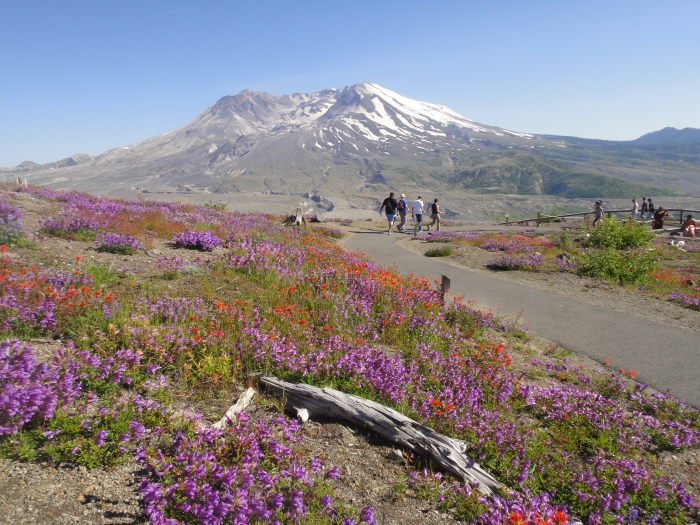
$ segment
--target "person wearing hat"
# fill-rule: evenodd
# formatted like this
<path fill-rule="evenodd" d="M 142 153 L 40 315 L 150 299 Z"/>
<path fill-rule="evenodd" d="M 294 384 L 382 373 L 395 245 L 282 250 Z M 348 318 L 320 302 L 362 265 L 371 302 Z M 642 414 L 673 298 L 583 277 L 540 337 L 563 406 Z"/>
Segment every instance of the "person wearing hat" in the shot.
<path fill-rule="evenodd" d="M 652 224 L 652 230 L 658 230 L 664 228 L 664 220 L 670 213 L 662 207 L 659 207 L 654 213 Z"/>
<path fill-rule="evenodd" d="M 597 222 L 602 219 L 604 218 L 604 211 L 602 207 L 602 202 L 603 201 L 599 200 L 595 202 L 595 210 L 594 215 L 593 226 L 595 227 Z"/>
<path fill-rule="evenodd" d="M 407 207 L 408 205 L 405 199 L 405 194 L 401 194 L 398 203 L 398 211 L 401 221 L 397 227 L 397 231 L 403 232 L 406 221 Z"/>

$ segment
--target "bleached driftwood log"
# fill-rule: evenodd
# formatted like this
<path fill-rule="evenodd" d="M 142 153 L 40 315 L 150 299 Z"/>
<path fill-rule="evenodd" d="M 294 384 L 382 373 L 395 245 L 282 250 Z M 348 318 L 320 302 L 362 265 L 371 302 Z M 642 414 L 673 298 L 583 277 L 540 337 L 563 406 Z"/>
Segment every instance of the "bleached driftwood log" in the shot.
<path fill-rule="evenodd" d="M 233 406 L 231 406 L 220 420 L 212 425 L 213 428 L 221 429 L 225 428 L 227 424 L 235 419 L 237 414 L 244 411 L 247 406 L 249 405 L 256 393 L 256 389 L 249 387 Z"/>
<path fill-rule="evenodd" d="M 440 434 L 392 409 L 370 400 L 338 391 L 330 388 L 319 388 L 303 384 L 292 384 L 273 377 L 263 376 L 258 378 L 259 384 L 285 396 L 287 408 L 293 410 L 303 419 L 317 414 L 349 421 L 359 426 L 369 428 L 383 437 L 428 458 L 445 470 L 453 474 L 463 481 L 478 482 L 478 488 L 484 494 L 489 495 L 501 487 L 500 483 L 464 453 L 464 442 Z"/>

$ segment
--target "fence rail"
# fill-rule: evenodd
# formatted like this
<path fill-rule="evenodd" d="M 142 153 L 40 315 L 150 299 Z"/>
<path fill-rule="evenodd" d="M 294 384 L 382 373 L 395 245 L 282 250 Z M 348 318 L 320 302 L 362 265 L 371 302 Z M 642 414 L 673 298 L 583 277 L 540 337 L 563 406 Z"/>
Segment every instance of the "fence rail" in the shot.
<path fill-rule="evenodd" d="M 568 217 L 580 217 L 585 218 L 587 223 L 590 219 L 590 216 L 595 214 L 595 210 L 591 211 L 586 211 L 578 213 L 569 213 L 562 215 L 546 215 L 538 211 L 537 216 L 530 219 L 520 219 L 513 221 L 510 220 L 506 214 L 506 222 L 500 222 L 496 225 L 501 226 L 503 225 L 508 226 L 512 224 L 519 224 L 525 222 L 536 222 L 538 227 L 544 221 L 552 219 L 565 219 Z M 683 213 L 696 213 L 700 216 L 700 210 L 688 210 L 684 208 L 663 208 L 670 213 L 675 211 L 680 212 L 678 224 L 683 223 Z M 630 210 L 611 210 L 603 211 L 609 216 L 614 213 L 630 213 Z M 675 217 L 668 215 L 667 219 L 675 219 Z"/>
<path fill-rule="evenodd" d="M 570 214 L 556 215 L 549 215 L 538 212 L 537 217 L 525 219 L 521 219 L 512 221 L 506 215 L 506 221 L 496 224 L 499 225 L 506 225 L 517 224 L 525 222 L 536 222 L 538 228 L 543 220 L 560 219 L 572 217 L 579 217 L 586 218 L 587 222 L 596 211 L 592 211 L 590 212 L 583 212 Z M 700 214 L 700 210 L 692 210 L 676 208 L 665 208 L 669 213 L 674 212 L 679 212 L 679 224 L 683 222 L 684 217 L 684 213 L 691 213 Z M 624 210 L 608 210 L 603 212 L 609 216 L 612 214 L 630 214 L 629 208 Z M 669 215 L 667 219 L 673 219 L 676 217 Z"/>

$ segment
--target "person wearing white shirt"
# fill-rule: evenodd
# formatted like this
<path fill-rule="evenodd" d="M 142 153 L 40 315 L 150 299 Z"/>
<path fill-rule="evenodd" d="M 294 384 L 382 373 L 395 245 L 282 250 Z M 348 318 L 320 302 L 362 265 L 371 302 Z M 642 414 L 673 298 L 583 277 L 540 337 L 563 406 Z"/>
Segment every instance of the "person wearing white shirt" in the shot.
<path fill-rule="evenodd" d="M 424 204 L 420 195 L 412 204 L 412 215 L 415 221 L 414 226 L 414 237 L 417 237 L 417 233 L 422 229 L 422 218 L 425 213 Z"/>
<path fill-rule="evenodd" d="M 631 219 L 636 219 L 638 213 L 639 207 L 638 202 L 637 204 L 636 199 L 632 199 L 632 204 L 631 213 L 630 215 Z"/>

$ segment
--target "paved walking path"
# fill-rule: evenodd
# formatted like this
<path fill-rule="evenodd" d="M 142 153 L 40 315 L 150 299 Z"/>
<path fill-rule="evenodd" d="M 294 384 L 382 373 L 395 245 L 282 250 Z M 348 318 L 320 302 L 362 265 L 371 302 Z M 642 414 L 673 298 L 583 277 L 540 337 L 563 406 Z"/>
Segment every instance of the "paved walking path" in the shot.
<path fill-rule="evenodd" d="M 700 336 L 660 323 L 510 281 L 482 272 L 458 267 L 411 252 L 395 244 L 404 235 L 396 234 L 390 236 L 384 231 L 358 231 L 343 244 L 351 251 L 360 249 L 378 263 L 389 266 L 396 263 L 400 272 L 426 276 L 432 281 L 444 274 L 451 279 L 450 296 L 463 295 L 465 300 L 474 299 L 478 308 L 492 309 L 497 313 L 516 315 L 524 310 L 522 318 L 535 333 L 564 347 L 601 362 L 607 358 L 616 367 L 635 370 L 638 380 L 662 392 L 666 391 L 696 407 L 700 407 Z"/>

